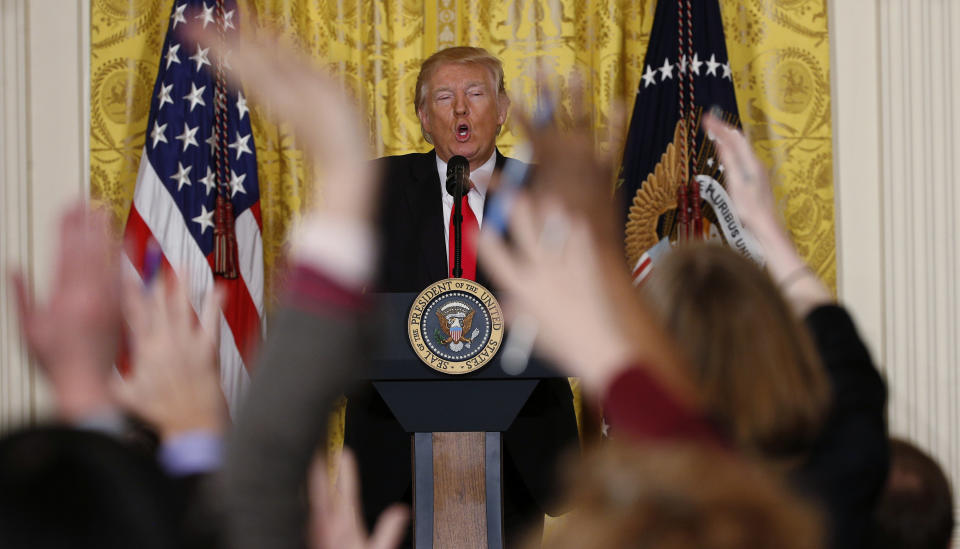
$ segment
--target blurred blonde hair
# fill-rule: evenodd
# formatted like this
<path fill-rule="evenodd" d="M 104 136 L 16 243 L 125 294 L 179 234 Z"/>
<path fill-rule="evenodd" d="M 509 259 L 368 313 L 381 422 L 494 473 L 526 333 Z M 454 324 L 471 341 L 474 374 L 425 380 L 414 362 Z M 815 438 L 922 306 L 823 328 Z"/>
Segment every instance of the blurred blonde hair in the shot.
<path fill-rule="evenodd" d="M 643 294 L 686 356 L 709 411 L 722 420 L 739 449 L 788 466 L 804 456 L 815 441 L 829 408 L 830 390 L 825 372 L 805 325 L 797 319 L 768 275 L 754 264 L 728 248 L 710 244 L 681 246 L 666 256 L 643 286 Z"/>
<path fill-rule="evenodd" d="M 729 453 L 690 446 L 629 446 L 609 443 L 596 450 L 583 466 L 572 471 L 574 509 L 547 532 L 542 546 L 546 549 L 590 548 L 603 549 L 814 549 L 822 547 L 823 535 L 819 517 L 814 509 L 794 498 L 775 477 Z"/>
<path fill-rule="evenodd" d="M 472 64 L 482 66 L 489 71 L 494 85 L 497 91 L 497 100 L 499 105 L 509 105 L 509 98 L 506 93 L 505 87 L 503 66 L 501 60 L 483 48 L 464 46 L 456 46 L 437 51 L 429 57 L 422 63 L 415 86 L 414 107 L 418 115 L 426 96 L 428 82 L 437 70 L 444 65 L 453 64 L 468 65 Z M 421 132 L 426 141 L 432 144 L 432 140 L 421 124 Z"/>

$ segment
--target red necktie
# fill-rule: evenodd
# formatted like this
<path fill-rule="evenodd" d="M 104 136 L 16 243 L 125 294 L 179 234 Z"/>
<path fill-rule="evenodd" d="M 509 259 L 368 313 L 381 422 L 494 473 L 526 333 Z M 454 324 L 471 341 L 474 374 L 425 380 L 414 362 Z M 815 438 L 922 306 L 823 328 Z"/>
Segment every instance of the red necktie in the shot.
<path fill-rule="evenodd" d="M 461 256 L 462 278 L 476 280 L 476 260 L 477 254 L 476 241 L 479 230 L 479 223 L 469 204 L 466 193 L 462 198 L 462 252 Z M 453 278 L 453 269 L 455 254 L 455 237 L 453 219 L 454 210 L 452 207 L 449 224 L 449 275 Z"/>

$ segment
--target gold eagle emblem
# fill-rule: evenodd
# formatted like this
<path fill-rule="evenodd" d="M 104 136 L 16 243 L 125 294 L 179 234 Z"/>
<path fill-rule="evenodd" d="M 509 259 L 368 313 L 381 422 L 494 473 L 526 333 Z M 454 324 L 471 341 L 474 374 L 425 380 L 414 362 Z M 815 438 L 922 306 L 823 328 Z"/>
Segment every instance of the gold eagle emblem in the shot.
<path fill-rule="evenodd" d="M 630 265 L 635 265 L 643 253 L 655 245 L 660 239 L 657 233 L 657 223 L 661 215 L 676 209 L 677 199 L 677 191 L 681 177 L 679 153 L 677 144 L 681 138 L 681 129 L 679 121 L 676 126 L 673 140 L 667 147 L 656 167 L 636 192 L 629 209 L 625 232 L 625 251 Z"/>
<path fill-rule="evenodd" d="M 461 327 L 462 335 L 458 339 L 466 343 L 471 343 L 472 339 L 467 337 L 470 331 L 476 310 L 470 310 L 463 319 Z M 454 338 L 451 334 L 450 326 L 446 317 L 438 310 L 436 313 L 442 332 L 448 337 L 439 344 L 446 345 L 454 341 Z M 454 322 L 461 322 L 455 316 L 454 318 Z"/>

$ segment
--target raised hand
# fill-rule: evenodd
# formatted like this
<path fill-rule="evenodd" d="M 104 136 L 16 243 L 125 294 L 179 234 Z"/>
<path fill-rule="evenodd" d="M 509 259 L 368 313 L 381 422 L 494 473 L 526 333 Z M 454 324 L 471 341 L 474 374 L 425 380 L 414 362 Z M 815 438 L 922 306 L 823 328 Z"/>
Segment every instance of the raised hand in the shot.
<path fill-rule="evenodd" d="M 208 30 L 197 24 L 186 28 L 189 38 L 210 47 L 214 57 L 229 55 L 229 67 L 225 67 L 228 79 L 234 85 L 241 85 L 253 100 L 265 105 L 275 120 L 288 123 L 322 174 L 323 185 L 314 186 L 317 197 L 314 204 L 331 214 L 350 219 L 368 220 L 373 213 L 375 177 L 370 171 L 368 138 L 355 104 L 348 98 L 341 85 L 306 56 L 280 44 L 277 38 L 261 31 L 259 38 L 248 34 L 232 34 L 222 41 L 212 25 Z"/>
<path fill-rule="evenodd" d="M 52 284 L 45 303 L 36 303 L 30 298 L 22 273 L 12 273 L 21 328 L 29 350 L 51 385 L 60 417 L 69 421 L 79 421 L 90 415 L 101 413 L 112 406 L 108 383 L 120 331 L 120 317 L 118 249 L 109 236 L 106 217 L 100 213 L 90 212 L 80 203 L 66 210 L 60 221 L 59 242 Z"/>
<path fill-rule="evenodd" d="M 779 285 L 785 297 L 798 315 L 803 316 L 818 305 L 834 301 L 830 292 L 810 269 L 796 251 L 790 236 L 780 219 L 765 168 L 742 133 L 713 115 L 708 114 L 703 117 L 703 126 L 714 138 L 725 172 L 726 188 L 737 211 L 747 228 L 751 230 L 764 250 L 765 264 L 771 276 Z"/>
<path fill-rule="evenodd" d="M 728 192 L 735 204 L 739 215 L 745 226 L 752 231 L 762 232 L 777 228 L 780 224 L 772 191 L 766 168 L 756 155 L 746 137 L 736 128 L 724 122 L 716 116 L 708 114 L 703 117 L 703 128 L 712 135 L 724 167 L 725 183 Z"/>
<path fill-rule="evenodd" d="M 402 540 L 409 517 L 409 512 L 405 505 L 397 504 L 385 510 L 378 519 L 371 536 L 366 532 L 360 512 L 361 507 L 359 477 L 356 461 L 350 449 L 345 447 L 340 455 L 337 482 L 334 490 L 330 488 L 326 463 L 321 459 L 316 460 L 312 466 L 310 478 L 310 502 L 311 506 L 310 527 L 311 549 L 392 549 L 398 546 Z"/>
<path fill-rule="evenodd" d="M 153 425 L 164 439 L 186 432 L 200 430 L 221 434 L 227 421 L 226 403 L 220 387 L 216 355 L 219 314 L 222 292 L 218 289 L 208 293 L 198 322 L 183 285 L 170 276 L 168 285 L 160 281 L 153 287 L 143 288 L 134 282 L 125 286 L 124 308 L 131 333 L 132 373 L 127 379 L 115 381 L 114 390 L 118 400 L 127 410 Z"/>

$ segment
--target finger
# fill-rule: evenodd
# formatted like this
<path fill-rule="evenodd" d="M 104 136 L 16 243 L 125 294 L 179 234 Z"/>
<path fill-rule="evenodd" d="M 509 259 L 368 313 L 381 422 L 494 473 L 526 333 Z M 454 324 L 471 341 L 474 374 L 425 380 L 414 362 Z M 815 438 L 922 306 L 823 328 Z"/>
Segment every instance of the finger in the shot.
<path fill-rule="evenodd" d="M 309 497 L 311 509 L 311 530 L 316 540 L 322 539 L 321 534 L 326 530 L 330 508 L 329 483 L 327 465 L 322 452 L 318 452 L 310 467 L 309 476 Z"/>
<path fill-rule="evenodd" d="M 135 378 L 129 380 L 125 380 L 119 377 L 114 377 L 108 382 L 109 390 L 113 397 L 120 407 L 131 412 L 137 409 L 137 404 L 140 400 L 137 391 Z"/>
<path fill-rule="evenodd" d="M 478 250 L 483 258 L 484 269 L 496 283 L 496 285 L 508 290 L 514 287 L 520 279 L 520 270 L 517 261 L 500 236 L 490 231 L 481 231 Z"/>
<path fill-rule="evenodd" d="M 344 447 L 341 453 L 339 463 L 337 488 L 341 499 L 341 507 L 352 514 L 359 514 L 360 510 L 360 483 L 357 463 L 354 454 L 350 448 Z"/>
<path fill-rule="evenodd" d="M 735 151 L 734 141 L 737 133 L 733 127 L 726 124 L 716 116 L 709 113 L 703 117 L 703 126 L 712 136 L 722 163 L 725 169 L 724 175 L 727 183 L 737 185 L 742 184 L 745 176 L 740 162 Z"/>
<path fill-rule="evenodd" d="M 590 115 L 587 108 L 586 93 L 583 76 L 579 69 L 575 69 L 570 78 L 570 89 L 572 116 L 572 124 L 571 129 L 575 131 L 583 131 L 590 127 Z"/>
<path fill-rule="evenodd" d="M 37 334 L 34 325 L 35 309 L 35 305 L 28 292 L 26 282 L 21 271 L 12 271 L 9 275 L 14 288 L 18 319 L 24 338 L 27 342 L 29 347 L 35 347 Z"/>
<path fill-rule="evenodd" d="M 368 549 L 394 549 L 398 547 L 403 538 L 410 515 L 410 511 L 405 505 L 399 504 L 394 504 L 386 509 L 380 516 L 377 521 L 368 544 Z"/>
<path fill-rule="evenodd" d="M 219 332 L 219 319 L 220 311 L 224 302 L 226 290 L 224 286 L 216 284 L 212 291 L 208 292 L 205 298 L 201 311 L 200 320 L 201 326 L 204 331 L 213 341 L 214 345 L 218 344 Z"/>
<path fill-rule="evenodd" d="M 175 275 L 170 277 L 169 282 L 169 291 L 167 299 L 167 307 L 170 313 L 171 328 L 181 338 L 188 335 L 193 331 L 195 315 L 194 311 L 186 290 L 186 285 Z M 184 338 L 179 341 L 186 341 Z"/>
<path fill-rule="evenodd" d="M 149 328 L 149 317 L 147 311 L 147 301 L 142 284 L 137 280 L 130 278 L 125 278 L 122 283 L 122 309 L 131 333 L 134 335 L 134 344 L 139 336 L 148 332 Z"/>
<path fill-rule="evenodd" d="M 521 193 L 517 198 L 510 214 L 510 233 L 514 238 L 520 255 L 525 258 L 532 259 L 538 255 L 539 241 L 539 232 L 536 226 L 536 215 L 531 201 L 527 195 Z"/>
<path fill-rule="evenodd" d="M 610 109 L 608 116 L 608 147 L 606 152 L 602 154 L 601 161 L 610 166 L 616 158 L 620 156 L 625 141 L 627 130 L 627 113 L 625 104 L 622 100 L 617 99 Z"/>
<path fill-rule="evenodd" d="M 528 139 L 533 139 L 536 133 L 530 114 L 524 105 L 521 101 L 511 101 L 512 105 L 511 110 L 511 117 L 513 121 L 519 124 L 524 134 L 528 136 Z"/>

